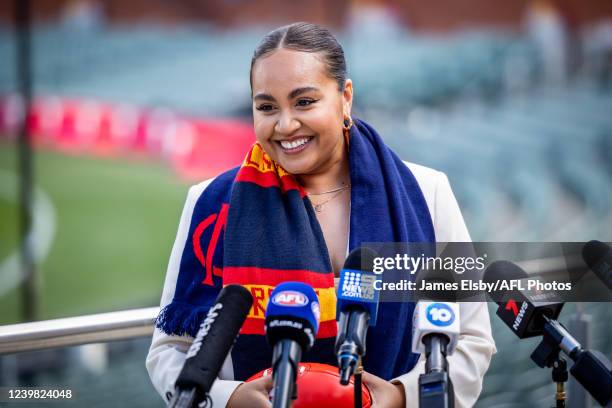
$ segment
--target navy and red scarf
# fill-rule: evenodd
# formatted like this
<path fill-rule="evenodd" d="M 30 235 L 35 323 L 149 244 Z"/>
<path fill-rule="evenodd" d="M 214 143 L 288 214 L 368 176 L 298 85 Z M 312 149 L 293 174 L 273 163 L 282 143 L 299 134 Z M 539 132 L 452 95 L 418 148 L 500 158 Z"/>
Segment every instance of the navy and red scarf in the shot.
<path fill-rule="evenodd" d="M 278 283 L 289 280 L 306 282 L 316 290 L 321 306 L 321 323 L 315 347 L 303 356 L 303 361 L 320 362 L 335 365 L 336 359 L 333 351 L 336 332 L 336 302 L 333 274 L 325 241 L 311 202 L 294 177 L 279 166 L 255 142 L 241 166 L 220 175 L 211 182 L 197 200 L 190 223 L 188 238 L 184 247 L 173 300 L 160 312 L 156 326 L 168 334 L 195 336 L 202 320 L 224 285 L 236 283 L 248 287 L 254 298 L 254 304 L 231 353 L 235 379 L 243 380 L 270 365 L 272 351 L 264 338 L 264 311 L 269 294 Z M 350 132 L 349 156 L 351 184 L 351 202 L 349 251 L 366 242 L 435 242 L 433 223 L 424 197 L 415 177 L 397 155 L 388 148 L 374 129 L 363 121 L 355 120 Z M 416 363 L 418 355 L 410 352 L 412 320 L 414 304 L 410 302 L 394 303 L 385 302 L 380 304 L 377 325 L 369 330 L 367 340 L 367 354 L 363 362 L 365 370 L 387 380 L 408 372 Z"/>

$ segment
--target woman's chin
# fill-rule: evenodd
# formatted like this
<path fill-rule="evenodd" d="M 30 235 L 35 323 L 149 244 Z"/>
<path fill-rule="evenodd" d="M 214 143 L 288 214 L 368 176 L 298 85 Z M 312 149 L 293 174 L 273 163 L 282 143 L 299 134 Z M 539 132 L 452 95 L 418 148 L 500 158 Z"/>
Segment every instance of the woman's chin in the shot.
<path fill-rule="evenodd" d="M 290 158 L 288 159 L 284 158 L 279 161 L 279 163 L 283 169 L 291 174 L 297 175 L 304 174 L 308 174 L 312 170 L 313 166 L 311 160 L 303 160 L 307 158 Z"/>
<path fill-rule="evenodd" d="M 309 170 L 308 166 L 299 165 L 299 164 L 288 163 L 284 165 L 281 162 L 281 165 L 285 171 L 286 171 L 291 174 L 296 175 L 308 174 Z"/>

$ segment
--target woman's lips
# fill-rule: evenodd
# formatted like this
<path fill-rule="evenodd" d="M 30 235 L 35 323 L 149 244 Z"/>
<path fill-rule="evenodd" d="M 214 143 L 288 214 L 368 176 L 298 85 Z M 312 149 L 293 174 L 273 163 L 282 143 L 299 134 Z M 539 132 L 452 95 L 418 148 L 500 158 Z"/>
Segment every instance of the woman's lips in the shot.
<path fill-rule="evenodd" d="M 289 141 L 277 141 L 277 142 L 281 149 L 285 154 L 295 154 L 299 153 L 305 149 L 309 146 L 314 137 L 310 136 L 304 137 L 294 139 Z"/>

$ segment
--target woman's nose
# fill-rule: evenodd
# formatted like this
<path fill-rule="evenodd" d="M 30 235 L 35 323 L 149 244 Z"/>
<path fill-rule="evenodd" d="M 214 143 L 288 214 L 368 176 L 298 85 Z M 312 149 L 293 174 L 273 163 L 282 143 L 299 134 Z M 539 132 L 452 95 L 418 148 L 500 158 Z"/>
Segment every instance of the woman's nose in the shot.
<path fill-rule="evenodd" d="M 285 135 L 289 135 L 295 132 L 302 125 L 299 121 L 289 113 L 284 113 L 279 116 L 278 122 L 277 120 L 275 127 L 275 132 L 281 134 Z"/>

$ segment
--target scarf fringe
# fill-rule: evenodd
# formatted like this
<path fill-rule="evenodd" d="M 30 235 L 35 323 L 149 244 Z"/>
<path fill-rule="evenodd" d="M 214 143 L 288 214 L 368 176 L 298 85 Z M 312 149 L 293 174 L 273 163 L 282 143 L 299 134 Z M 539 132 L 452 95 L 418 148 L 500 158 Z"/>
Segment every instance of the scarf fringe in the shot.
<path fill-rule="evenodd" d="M 208 312 L 209 306 L 195 306 L 191 304 L 177 301 L 173 301 L 162 309 L 156 319 L 155 326 L 167 334 L 172 335 L 188 335 L 195 338 L 201 324 Z"/>

